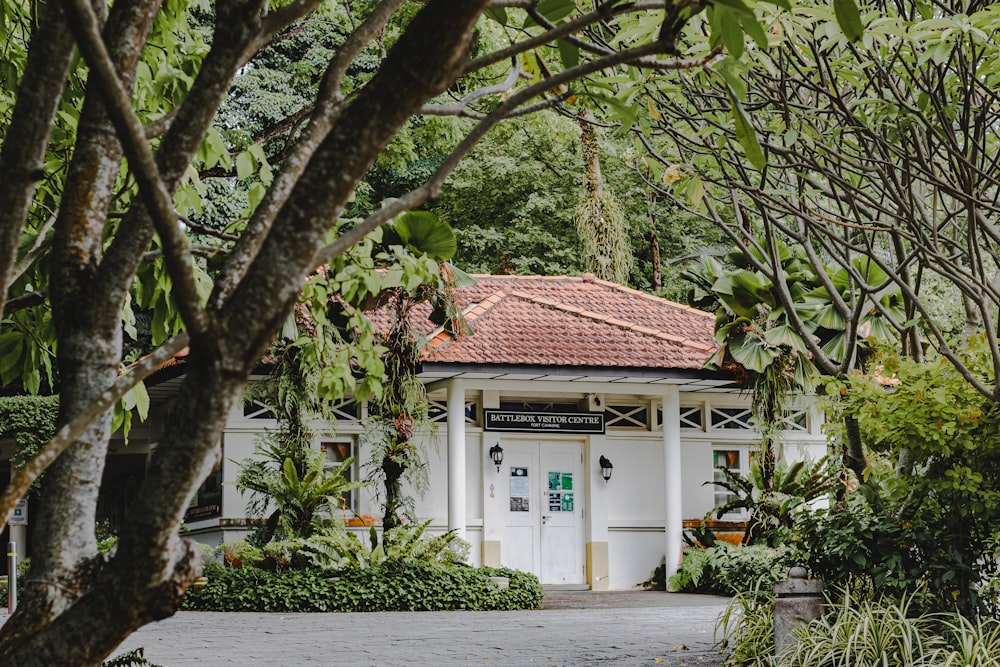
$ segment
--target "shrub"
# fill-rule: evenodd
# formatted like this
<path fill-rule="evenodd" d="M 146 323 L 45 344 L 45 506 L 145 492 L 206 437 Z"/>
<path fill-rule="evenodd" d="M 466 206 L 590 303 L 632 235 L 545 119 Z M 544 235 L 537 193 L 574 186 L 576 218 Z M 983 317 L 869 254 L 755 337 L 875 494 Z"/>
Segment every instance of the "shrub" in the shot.
<path fill-rule="evenodd" d="M 190 610 L 292 612 L 340 611 L 501 610 L 536 608 L 541 604 L 543 594 L 537 578 L 527 573 L 505 569 L 477 568 L 466 566 L 443 567 L 435 565 L 388 562 L 382 565 L 361 570 L 336 571 L 315 569 L 286 569 L 273 572 L 253 567 L 227 568 L 214 564 L 206 565 L 207 584 L 199 589 L 190 589 L 184 599 L 183 608 Z M 495 576 L 509 577 L 510 585 L 503 589 L 489 578 Z"/>
<path fill-rule="evenodd" d="M 219 547 L 219 551 L 221 558 L 221 562 L 228 567 L 241 567 L 245 565 L 254 567 L 258 567 L 264 562 L 265 558 L 264 552 L 261 548 L 251 545 L 245 541 L 241 540 L 224 543 Z"/>
<path fill-rule="evenodd" d="M 140 647 L 110 659 L 103 663 L 101 667 L 160 667 L 152 663 L 147 660 L 144 655 L 144 648 Z"/>
<path fill-rule="evenodd" d="M 746 510 L 750 516 L 742 541 L 746 545 L 763 544 L 778 546 L 787 540 L 796 523 L 796 517 L 806 510 L 809 504 L 828 495 L 833 487 L 832 469 L 829 460 L 823 459 L 806 467 L 806 461 L 798 461 L 789 465 L 780 460 L 775 466 L 769 484 L 760 461 L 761 457 L 757 457 L 751 464 L 749 474 L 745 476 L 736 471 L 720 468 L 723 479 L 704 483 L 727 489 L 733 495 L 733 499 L 713 509 L 706 518 L 712 514 L 721 520 L 726 514 L 739 510 Z M 710 538 L 708 546 L 715 542 L 715 537 L 709 529 L 707 534 Z M 703 523 L 702 534 L 708 528 Z"/>
<path fill-rule="evenodd" d="M 740 546 L 718 541 L 713 547 L 689 547 L 685 552 L 681 568 L 670 580 L 671 590 L 687 592 L 713 593 L 726 595 L 739 594 L 754 594 L 758 590 L 769 594 L 774 582 L 785 579 L 789 568 L 796 563 L 793 550 L 784 547 L 774 548 L 761 545 Z"/>

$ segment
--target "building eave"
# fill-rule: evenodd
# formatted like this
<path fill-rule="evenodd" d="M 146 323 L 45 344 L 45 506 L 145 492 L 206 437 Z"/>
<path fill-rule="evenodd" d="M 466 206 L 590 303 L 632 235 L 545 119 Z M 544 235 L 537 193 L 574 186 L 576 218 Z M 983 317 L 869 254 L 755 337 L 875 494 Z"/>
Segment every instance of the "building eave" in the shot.
<path fill-rule="evenodd" d="M 610 368 L 606 367 L 476 364 L 424 362 L 421 366 L 419 377 L 426 384 L 455 379 L 475 381 L 511 381 L 556 382 L 568 385 L 581 385 L 589 383 L 656 385 L 678 385 L 683 391 L 696 392 L 718 392 L 731 393 L 740 391 L 732 375 L 726 372 L 701 369 Z"/>

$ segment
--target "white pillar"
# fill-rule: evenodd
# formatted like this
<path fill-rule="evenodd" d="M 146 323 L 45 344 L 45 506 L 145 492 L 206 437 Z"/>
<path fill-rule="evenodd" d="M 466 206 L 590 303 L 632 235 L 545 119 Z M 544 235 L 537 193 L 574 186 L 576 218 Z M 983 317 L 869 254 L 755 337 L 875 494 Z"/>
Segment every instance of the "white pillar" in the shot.
<path fill-rule="evenodd" d="M 465 420 L 465 396 L 464 385 L 461 380 L 452 380 L 447 386 L 448 474 L 448 530 L 455 530 L 461 539 L 466 539 L 466 498 L 467 492 L 466 483 L 466 443 Z"/>
<path fill-rule="evenodd" d="M 27 526 L 21 525 L 11 526 L 10 527 L 10 541 L 16 542 L 17 560 L 20 564 L 26 557 L 27 541 Z M 18 470 L 11 462 L 10 471 L 10 478 L 12 481 Z M 7 545 L 2 545 L 6 548 Z"/>
<path fill-rule="evenodd" d="M 665 532 L 666 538 L 665 573 L 668 580 L 677 570 L 681 555 L 683 539 L 683 530 L 681 448 L 679 389 L 676 385 L 667 386 L 663 398 L 663 432 L 665 468 L 665 501 L 666 517 Z"/>

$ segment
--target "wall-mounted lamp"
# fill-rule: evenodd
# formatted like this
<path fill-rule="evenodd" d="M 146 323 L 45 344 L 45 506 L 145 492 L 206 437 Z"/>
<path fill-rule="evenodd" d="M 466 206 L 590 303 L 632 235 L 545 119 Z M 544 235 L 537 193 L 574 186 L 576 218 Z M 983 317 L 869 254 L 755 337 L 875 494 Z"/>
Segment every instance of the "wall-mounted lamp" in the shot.
<path fill-rule="evenodd" d="M 601 472 L 603 479 L 607 482 L 610 478 L 612 474 L 613 470 L 613 466 L 610 460 L 605 456 L 601 455 L 599 459 L 599 463 L 601 468 Z"/>
<path fill-rule="evenodd" d="M 498 441 L 494 446 L 490 448 L 489 453 L 490 457 L 495 465 L 498 473 L 499 473 L 501 465 L 503 461 L 503 450 Z"/>

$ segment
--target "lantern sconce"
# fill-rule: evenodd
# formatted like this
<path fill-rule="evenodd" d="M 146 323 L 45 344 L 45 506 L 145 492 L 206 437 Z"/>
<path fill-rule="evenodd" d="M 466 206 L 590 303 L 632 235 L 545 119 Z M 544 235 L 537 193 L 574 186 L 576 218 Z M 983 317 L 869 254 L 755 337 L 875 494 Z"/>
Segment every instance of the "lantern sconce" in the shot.
<path fill-rule="evenodd" d="M 500 472 L 500 467 L 503 461 L 503 450 L 498 441 L 494 446 L 490 448 L 489 453 L 490 457 L 495 465 L 498 473 Z"/>
<path fill-rule="evenodd" d="M 606 456 L 600 455 L 599 462 L 603 479 L 607 482 L 610 478 L 612 474 L 613 470 L 613 466 L 610 460 Z"/>

